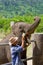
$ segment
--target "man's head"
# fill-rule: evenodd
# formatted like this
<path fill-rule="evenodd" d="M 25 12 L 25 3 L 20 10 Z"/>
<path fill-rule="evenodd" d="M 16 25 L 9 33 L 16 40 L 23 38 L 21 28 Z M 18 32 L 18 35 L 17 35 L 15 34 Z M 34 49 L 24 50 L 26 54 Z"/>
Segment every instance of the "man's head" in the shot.
<path fill-rule="evenodd" d="M 8 44 L 12 45 L 16 45 L 18 40 L 18 37 L 12 37 L 9 39 L 10 43 Z"/>

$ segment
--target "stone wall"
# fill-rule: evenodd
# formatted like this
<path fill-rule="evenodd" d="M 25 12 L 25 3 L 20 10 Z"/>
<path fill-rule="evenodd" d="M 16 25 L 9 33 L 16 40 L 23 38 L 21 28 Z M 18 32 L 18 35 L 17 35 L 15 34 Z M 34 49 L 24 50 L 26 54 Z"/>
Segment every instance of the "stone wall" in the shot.
<path fill-rule="evenodd" d="M 33 55 L 34 59 L 33 60 L 33 64 L 31 65 L 43 65 L 43 34 L 39 33 L 34 34 L 32 35 L 32 39 L 36 41 L 36 43 L 33 42 L 32 44 L 33 48 Z"/>

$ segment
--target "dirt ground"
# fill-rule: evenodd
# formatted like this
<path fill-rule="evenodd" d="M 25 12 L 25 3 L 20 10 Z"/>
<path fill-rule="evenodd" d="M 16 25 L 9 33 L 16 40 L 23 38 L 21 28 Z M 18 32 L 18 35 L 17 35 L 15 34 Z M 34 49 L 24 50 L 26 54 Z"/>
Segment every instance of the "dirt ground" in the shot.
<path fill-rule="evenodd" d="M 27 58 L 33 57 L 32 56 L 32 44 L 30 44 L 30 45 L 27 49 Z M 27 65 L 32 65 L 32 60 L 28 60 L 30 61 L 27 61 Z"/>
<path fill-rule="evenodd" d="M 32 65 L 32 60 L 28 61 L 27 60 L 27 65 Z"/>

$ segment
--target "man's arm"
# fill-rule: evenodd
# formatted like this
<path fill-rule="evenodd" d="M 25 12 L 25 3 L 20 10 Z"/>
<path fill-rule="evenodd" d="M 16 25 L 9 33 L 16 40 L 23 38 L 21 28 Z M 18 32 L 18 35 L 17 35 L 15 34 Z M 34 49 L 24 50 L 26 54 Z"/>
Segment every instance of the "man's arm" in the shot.
<path fill-rule="evenodd" d="M 23 49 L 25 46 L 25 33 L 23 33 L 22 36 L 22 44 L 21 45 Z"/>
<path fill-rule="evenodd" d="M 23 33 L 22 36 L 22 42 L 21 46 L 18 45 L 17 49 L 16 47 L 16 52 L 22 52 L 25 48 L 25 42 L 24 44 L 25 40 L 25 33 Z"/>
<path fill-rule="evenodd" d="M 29 46 L 31 42 L 29 38 L 28 41 L 30 43 L 26 43 L 26 48 L 25 45 L 25 38 L 26 34 L 24 32 L 22 35 L 22 44 L 21 45 L 23 49 L 25 49 Z"/>

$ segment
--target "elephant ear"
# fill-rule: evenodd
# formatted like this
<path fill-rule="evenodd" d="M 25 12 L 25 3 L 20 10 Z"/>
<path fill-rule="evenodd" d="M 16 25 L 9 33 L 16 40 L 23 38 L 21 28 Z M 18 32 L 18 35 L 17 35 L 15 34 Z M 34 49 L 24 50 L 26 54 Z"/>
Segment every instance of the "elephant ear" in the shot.
<path fill-rule="evenodd" d="M 16 22 L 12 21 L 11 21 L 10 25 L 12 33 L 13 31 L 14 33 L 14 30 Z"/>
<path fill-rule="evenodd" d="M 11 21 L 10 26 L 13 27 L 14 25 L 14 21 Z"/>
<path fill-rule="evenodd" d="M 36 16 L 34 19 L 34 23 L 29 27 L 26 33 L 27 34 L 32 34 L 38 26 L 41 20 L 40 18 Z"/>

